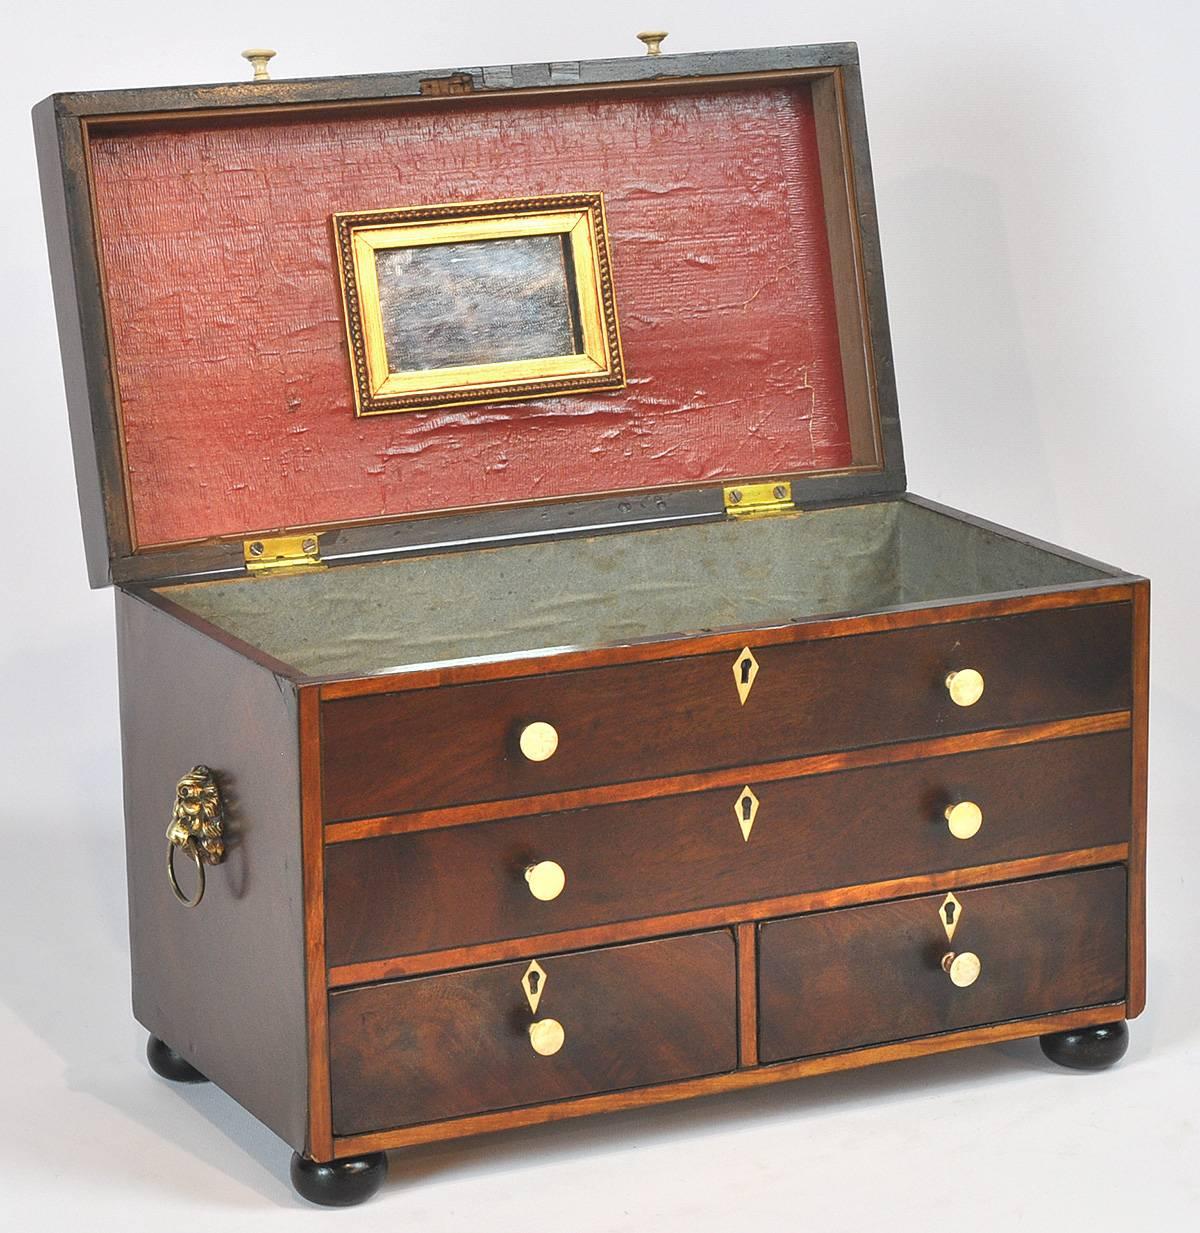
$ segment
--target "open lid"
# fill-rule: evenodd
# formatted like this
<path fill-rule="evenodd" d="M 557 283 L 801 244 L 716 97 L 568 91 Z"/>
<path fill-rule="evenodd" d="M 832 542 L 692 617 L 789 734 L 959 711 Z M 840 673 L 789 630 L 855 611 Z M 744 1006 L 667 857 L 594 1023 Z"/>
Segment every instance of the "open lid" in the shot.
<path fill-rule="evenodd" d="M 54 95 L 35 108 L 34 117 L 79 489 L 92 585 L 245 570 L 252 541 L 302 532 L 324 561 L 726 516 L 730 488 L 789 485 L 797 506 L 903 492 L 905 484 L 870 168 L 854 44 L 419 73 Z"/>

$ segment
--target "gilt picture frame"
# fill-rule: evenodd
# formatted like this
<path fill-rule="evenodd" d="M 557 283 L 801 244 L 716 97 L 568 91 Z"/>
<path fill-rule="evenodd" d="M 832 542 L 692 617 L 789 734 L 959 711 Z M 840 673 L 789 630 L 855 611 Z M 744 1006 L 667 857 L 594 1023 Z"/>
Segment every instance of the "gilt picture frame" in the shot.
<path fill-rule="evenodd" d="M 357 415 L 363 416 L 620 389 L 626 385 L 602 192 L 465 202 L 335 214 L 333 222 Z"/>

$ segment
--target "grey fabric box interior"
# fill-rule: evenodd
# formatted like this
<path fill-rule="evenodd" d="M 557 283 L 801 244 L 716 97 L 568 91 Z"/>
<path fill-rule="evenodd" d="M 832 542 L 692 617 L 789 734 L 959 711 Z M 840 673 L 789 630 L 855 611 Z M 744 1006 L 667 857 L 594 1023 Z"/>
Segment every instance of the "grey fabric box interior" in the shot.
<path fill-rule="evenodd" d="M 159 589 L 171 600 L 303 673 L 314 676 L 363 675 L 404 668 L 568 648 L 588 648 L 738 626 L 770 626 L 823 615 L 868 613 L 894 607 L 1102 579 L 1104 572 L 903 500 L 819 510 L 757 520 L 718 522 L 350 565 L 306 573 L 193 583 Z"/>

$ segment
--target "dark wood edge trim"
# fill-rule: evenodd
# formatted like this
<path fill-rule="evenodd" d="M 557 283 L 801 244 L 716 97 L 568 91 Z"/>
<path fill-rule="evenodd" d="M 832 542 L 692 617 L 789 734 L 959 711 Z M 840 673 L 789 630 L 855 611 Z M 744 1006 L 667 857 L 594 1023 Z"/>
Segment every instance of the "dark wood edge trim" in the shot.
<path fill-rule="evenodd" d="M 356 93 L 297 101 L 264 102 L 252 96 L 240 105 L 149 109 L 135 107 L 121 111 L 95 111 L 79 116 L 86 129 L 109 130 L 148 124 L 193 124 L 198 120 L 236 120 L 266 115 L 315 116 L 415 108 L 426 106 L 447 107 L 467 106 L 499 96 L 524 101 L 574 95 L 609 96 L 696 92 L 715 89 L 740 90 L 757 86 L 782 85 L 830 78 L 843 65 L 831 62 L 821 65 L 755 68 L 725 71 L 647 75 L 610 79 L 580 75 L 579 79 L 545 81 L 540 84 L 488 84 L 479 77 L 493 69 L 439 70 L 459 78 L 472 76 L 472 88 L 445 92 L 422 89 L 420 93 Z M 253 81 L 235 81 L 223 87 L 231 96 L 255 88 Z M 574 61 L 574 68 L 591 69 L 605 61 Z M 420 85 L 437 85 L 447 78 L 422 77 Z M 47 100 L 60 105 L 72 95 L 59 93 Z M 352 76 L 328 81 L 356 82 L 365 78 Z M 543 70 L 559 66 L 543 64 L 523 67 Z M 630 63 L 641 65 L 644 61 L 636 56 Z M 272 84 L 280 84 L 282 79 L 272 78 Z"/>
<path fill-rule="evenodd" d="M 536 954 L 541 956 L 643 939 L 902 898 L 1122 862 L 1128 858 L 1129 844 L 1118 844 L 958 869 L 731 905 L 444 950 L 332 967 L 327 975 L 330 988 L 341 988 L 510 961 Z"/>
<path fill-rule="evenodd" d="M 870 348 L 870 332 L 858 230 L 853 158 L 846 113 L 843 69 L 812 80 L 810 85 L 817 139 L 819 167 L 834 292 L 834 301 L 852 462 L 868 462 L 882 469 L 883 452 L 879 423 L 878 401 Z"/>
<path fill-rule="evenodd" d="M 85 136 L 80 121 L 52 97 L 33 109 L 33 122 L 55 312 L 62 359 L 62 368 L 90 586 L 99 587 L 112 582 L 112 560 L 133 550 L 125 490 L 99 258 L 92 222 Z"/>
<path fill-rule="evenodd" d="M 378 519 L 260 529 L 257 534 L 270 535 L 312 532 L 319 536 L 322 561 L 330 568 L 378 564 L 418 556 L 493 548 L 565 538 L 685 525 L 724 518 L 723 489 L 711 486 L 646 489 L 625 493 L 568 497 L 401 515 Z M 242 542 L 256 533 L 249 530 L 235 537 L 150 547 L 117 563 L 113 570 L 116 582 L 146 582 L 162 585 L 223 581 L 246 573 Z"/>
<path fill-rule="evenodd" d="M 915 742 L 820 754 L 773 763 L 739 767 L 460 806 L 326 824 L 326 843 L 333 844 L 531 815 L 704 791 L 718 788 L 782 780 L 947 756 L 978 750 L 998 749 L 1118 731 L 1130 727 L 1130 711 L 1121 711 L 1013 728 L 993 729 Z"/>
<path fill-rule="evenodd" d="M 308 1032 L 308 1085 L 309 1108 L 307 1153 L 316 1159 L 329 1159 L 332 1152 L 328 1002 L 325 985 L 326 962 L 324 892 L 325 874 L 320 812 L 321 798 L 320 710 L 316 691 L 309 689 L 299 690 L 299 720 L 305 964 Z"/>
<path fill-rule="evenodd" d="M 907 503 L 1038 550 L 1109 575 L 1111 580 L 1118 580 L 1131 583 L 1139 581 L 1140 577 L 1113 565 L 1098 561 L 1049 542 L 980 517 L 937 502 L 908 491 L 901 499 Z"/>
<path fill-rule="evenodd" d="M 635 56 L 592 60 L 569 60 L 489 67 L 445 67 L 405 72 L 288 79 L 275 78 L 259 84 L 244 79 L 234 82 L 118 90 L 68 92 L 51 96 L 64 113 L 88 118 L 135 119 L 178 112 L 221 114 L 355 103 L 377 104 L 425 98 L 437 103 L 454 102 L 453 96 L 427 94 L 424 83 L 464 75 L 471 78 L 473 90 L 460 98 L 468 99 L 489 95 L 518 95 L 549 90 L 555 93 L 606 85 L 685 82 L 687 78 L 736 77 L 821 70 L 858 63 L 857 46 L 853 43 L 833 43 L 662 55 L 658 57 Z"/>
<path fill-rule="evenodd" d="M 431 688 L 460 683 L 533 676 L 618 664 L 718 653 L 747 646 L 785 645 L 810 640 L 851 636 L 1064 608 L 1131 601 L 1134 579 L 1102 583 L 1090 582 L 1015 592 L 974 600 L 955 599 L 899 606 L 871 614 L 841 614 L 775 627 L 740 628 L 712 634 L 643 641 L 602 648 L 511 656 L 406 669 L 402 672 L 350 678 L 308 678 L 320 687 L 322 701 Z"/>
<path fill-rule="evenodd" d="M 836 78 L 841 113 L 844 118 L 849 155 L 847 170 L 848 187 L 852 198 L 852 229 L 856 243 L 856 262 L 859 272 L 859 292 L 864 311 L 863 336 L 875 409 L 875 427 L 882 456 L 883 490 L 902 494 L 907 482 L 888 312 L 873 178 L 860 69 L 856 58 L 841 69 Z"/>
<path fill-rule="evenodd" d="M 758 1066 L 758 1061 L 757 924 L 752 922 L 738 923 L 735 931 L 736 945 L 739 1067 L 744 1068 Z"/>
<path fill-rule="evenodd" d="M 993 1044 L 1070 1029 L 1118 1021 L 1126 1017 L 1126 1004 L 1118 1002 L 931 1036 L 638 1089 L 592 1095 L 549 1104 L 470 1116 L 425 1125 L 334 1139 L 335 1158 L 447 1140 L 600 1113 L 636 1109 L 674 1101 L 945 1052 L 978 1045 Z"/>
<path fill-rule="evenodd" d="M 1146 936 L 1146 856 L 1149 728 L 1150 582 L 1144 580 L 1135 586 L 1133 602 L 1132 663 L 1133 698 L 1132 723 L 1133 747 L 1132 812 L 1128 886 L 1128 985 L 1126 997 L 1130 1018 L 1138 1016 L 1145 1007 L 1147 971 Z"/>
<path fill-rule="evenodd" d="M 119 586 L 124 592 L 146 604 L 159 609 L 171 617 L 193 628 L 238 654 L 299 686 L 308 683 L 308 678 L 291 666 L 275 658 L 259 648 L 178 604 L 159 591 L 147 585 Z"/>
<path fill-rule="evenodd" d="M 858 505 L 898 499 L 903 492 L 878 466 L 861 466 L 825 472 L 728 476 L 721 480 L 585 494 L 394 515 L 385 518 L 244 531 L 236 537 L 149 547 L 113 561 L 112 580 L 119 583 L 149 582 L 161 585 L 222 580 L 245 573 L 242 542 L 257 535 L 293 534 L 302 531 L 319 534 L 323 562 L 330 567 L 376 564 L 417 556 L 504 547 L 566 538 L 658 529 L 725 519 L 723 493 L 725 486 L 790 478 L 799 505 L 806 510 L 839 505 Z"/>

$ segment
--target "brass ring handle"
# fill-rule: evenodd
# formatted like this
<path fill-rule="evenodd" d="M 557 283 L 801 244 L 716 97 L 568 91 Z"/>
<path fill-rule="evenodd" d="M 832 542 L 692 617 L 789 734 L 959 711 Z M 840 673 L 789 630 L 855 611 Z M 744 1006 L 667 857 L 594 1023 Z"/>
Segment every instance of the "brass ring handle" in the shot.
<path fill-rule="evenodd" d="M 167 870 L 170 886 L 177 900 L 186 907 L 191 908 L 197 907 L 203 898 L 206 887 L 206 880 L 203 861 L 196 846 L 189 841 L 181 845 L 173 841 L 168 843 L 167 862 Z M 196 866 L 198 884 L 194 897 L 189 898 L 180 887 L 174 868 L 175 853 L 182 847 L 186 851 Z"/>
<path fill-rule="evenodd" d="M 560 1021 L 550 1018 L 535 1021 L 529 1025 L 528 1032 L 531 1045 L 534 1051 L 541 1056 L 552 1056 L 562 1049 L 565 1039 L 565 1033 Z"/>
<path fill-rule="evenodd" d="M 551 724 L 543 721 L 536 721 L 525 726 L 521 731 L 519 738 L 520 751 L 528 761 L 541 762 L 548 760 L 557 750 L 559 739 L 557 731 Z"/>
<path fill-rule="evenodd" d="M 523 872 L 531 894 L 534 898 L 544 902 L 552 901 L 558 897 L 564 888 L 566 879 L 565 872 L 557 862 L 546 860 L 529 865 Z"/>
<path fill-rule="evenodd" d="M 167 875 L 172 892 L 180 903 L 189 908 L 197 907 L 204 895 L 206 885 L 205 864 L 218 865 L 225 857 L 223 804 L 215 778 L 207 767 L 198 765 L 179 780 L 175 790 L 175 801 L 166 836 L 168 842 Z M 177 849 L 183 849 L 197 867 L 198 887 L 194 896 L 189 898 L 180 887 L 174 867 Z"/>
<path fill-rule="evenodd" d="M 941 963 L 942 969 L 949 975 L 952 982 L 956 987 L 965 988 L 974 984 L 981 974 L 981 962 L 978 956 L 972 952 L 947 952 L 943 957 Z"/>
<path fill-rule="evenodd" d="M 983 694 L 985 686 L 983 675 L 975 669 L 968 668 L 950 672 L 945 679 L 945 685 L 954 704 L 961 707 L 968 707 L 977 703 Z"/>
<path fill-rule="evenodd" d="M 982 810 L 974 801 L 964 800 L 946 807 L 944 813 L 950 833 L 956 838 L 962 840 L 970 839 L 980 830 L 983 820 Z"/>

